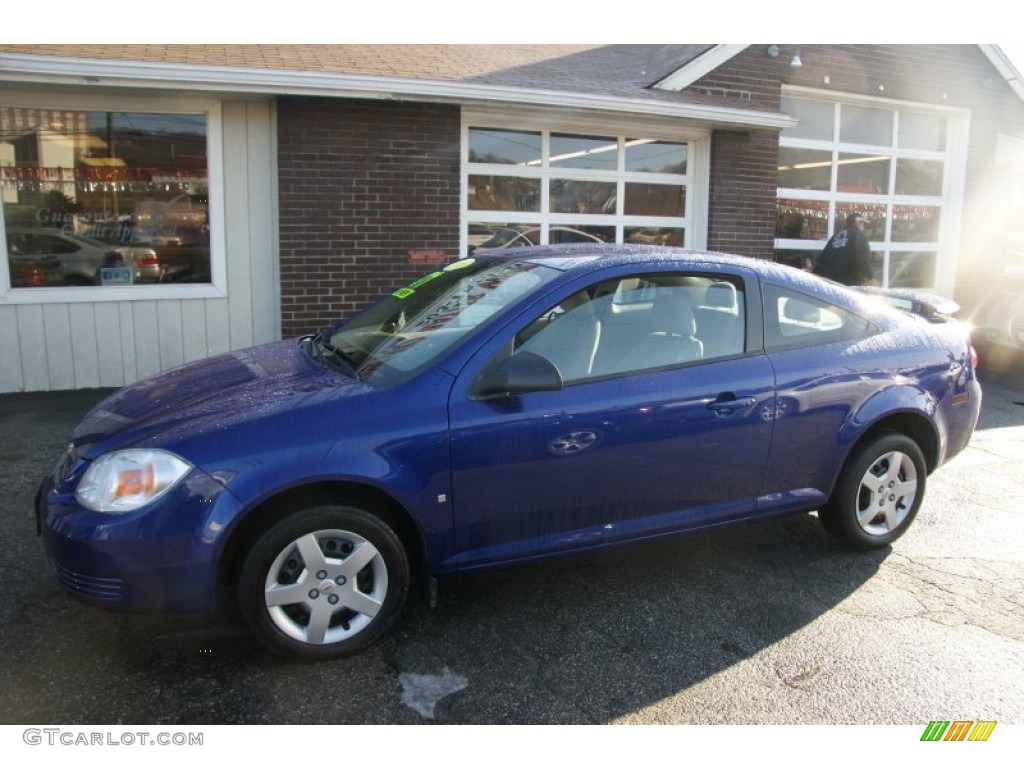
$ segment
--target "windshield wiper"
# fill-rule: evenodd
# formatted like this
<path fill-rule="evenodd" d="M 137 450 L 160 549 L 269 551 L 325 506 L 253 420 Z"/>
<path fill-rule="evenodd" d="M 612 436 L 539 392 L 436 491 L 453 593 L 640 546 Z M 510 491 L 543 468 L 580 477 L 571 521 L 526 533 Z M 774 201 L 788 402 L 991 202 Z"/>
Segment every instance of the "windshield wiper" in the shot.
<path fill-rule="evenodd" d="M 352 355 L 337 347 L 328 341 L 329 328 L 324 328 L 316 334 L 305 338 L 309 341 L 309 352 L 316 360 L 331 360 L 341 364 L 341 368 L 354 378 L 359 364 Z M 324 358 L 324 351 L 330 354 L 329 358 Z"/>

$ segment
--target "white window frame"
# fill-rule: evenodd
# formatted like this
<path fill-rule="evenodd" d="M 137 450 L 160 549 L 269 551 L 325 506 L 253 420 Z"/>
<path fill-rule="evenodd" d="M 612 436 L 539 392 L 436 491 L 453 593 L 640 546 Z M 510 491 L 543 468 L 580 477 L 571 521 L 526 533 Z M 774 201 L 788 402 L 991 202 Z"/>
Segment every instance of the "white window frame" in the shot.
<path fill-rule="evenodd" d="M 577 112 L 542 111 L 474 110 L 464 109 L 462 116 L 461 198 L 460 253 L 468 252 L 468 228 L 470 224 L 506 221 L 539 226 L 545 243 L 551 226 L 585 225 L 615 228 L 615 242 L 622 243 L 625 228 L 678 228 L 684 231 L 687 250 L 706 249 L 709 193 L 710 135 L 708 131 L 684 127 L 659 119 L 644 121 L 581 115 Z M 543 164 L 526 167 L 509 164 L 469 163 L 469 132 L 471 128 L 490 128 L 502 130 L 541 132 Z M 469 177 L 477 175 L 516 176 L 541 180 L 540 210 L 532 212 L 469 210 L 468 202 Z M 618 167 L 615 172 L 550 165 L 550 136 L 554 134 L 613 137 L 619 144 Z M 616 212 L 612 214 L 549 213 L 549 183 L 553 179 L 615 182 L 617 186 Z M 687 173 L 680 175 L 625 171 L 624 140 L 635 137 L 688 144 Z M 670 184 L 684 186 L 686 191 L 686 209 L 683 217 L 625 216 L 625 183 Z"/>
<path fill-rule="evenodd" d="M 889 188 L 882 194 L 869 194 L 797 189 L 777 187 L 777 198 L 828 203 L 828 236 L 835 232 L 840 223 L 836 221 L 836 203 L 888 206 L 919 205 L 937 208 L 940 212 L 939 230 L 935 242 L 904 242 L 891 240 L 893 218 L 888 216 L 884 241 L 871 241 L 872 251 L 883 254 L 883 276 L 888 284 L 891 252 L 936 252 L 934 284 L 925 286 L 952 295 L 956 276 L 956 256 L 960 234 L 967 160 L 970 114 L 967 110 L 899 100 L 881 99 L 799 87 L 783 86 L 783 96 L 828 103 L 836 109 L 832 140 L 827 141 L 780 136 L 780 146 L 826 151 L 832 154 L 831 189 L 836 189 L 837 159 L 839 154 L 883 154 L 877 146 L 840 142 L 840 124 L 837 107 L 844 106 L 877 108 L 895 113 L 891 145 L 883 151 L 894 162 L 905 158 L 939 161 L 943 163 L 942 194 L 937 196 L 896 195 L 893 186 L 895 173 L 890 173 Z M 896 140 L 900 112 L 932 114 L 946 119 L 946 147 L 939 151 L 899 148 Z M 776 238 L 774 248 L 778 250 L 803 251 L 816 257 L 828 240 L 816 240 Z"/>
<path fill-rule="evenodd" d="M 116 301 L 146 301 L 170 299 L 222 298 L 227 296 L 227 279 L 225 234 L 223 128 L 220 101 L 206 99 L 162 97 L 86 96 L 60 92 L 31 94 L 0 90 L 0 105 L 7 107 L 72 111 L 143 112 L 159 114 L 204 114 L 206 118 L 208 209 L 210 224 L 210 283 L 118 286 L 46 287 L 11 288 L 7 260 L 6 227 L 3 223 L 3 202 L 0 198 L 0 305 L 71 303 L 92 303 Z"/>

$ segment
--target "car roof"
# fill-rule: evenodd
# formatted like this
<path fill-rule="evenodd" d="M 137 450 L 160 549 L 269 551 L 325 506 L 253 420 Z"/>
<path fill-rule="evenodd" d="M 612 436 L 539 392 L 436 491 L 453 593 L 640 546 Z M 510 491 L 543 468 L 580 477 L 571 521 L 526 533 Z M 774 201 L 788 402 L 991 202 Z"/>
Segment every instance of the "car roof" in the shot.
<path fill-rule="evenodd" d="M 709 272 L 719 269 L 737 274 L 744 272 L 761 280 L 816 295 L 820 298 L 865 313 L 872 313 L 879 308 L 862 293 L 791 266 L 764 259 L 726 253 L 658 245 L 595 243 L 575 243 L 571 244 L 537 246 L 488 250 L 476 258 L 490 258 L 503 260 L 540 262 L 565 273 L 567 278 L 584 275 L 599 269 L 621 266 L 642 269 L 650 267 L 674 268 L 691 266 Z"/>
<path fill-rule="evenodd" d="M 669 246 L 598 243 L 597 242 L 525 247 L 516 249 L 487 251 L 485 257 L 514 261 L 539 261 L 559 270 L 587 272 L 599 267 L 632 266 L 641 267 L 654 264 L 669 264 L 746 269 L 765 275 L 783 266 L 768 261 L 741 256 L 707 251 L 692 250 Z"/>

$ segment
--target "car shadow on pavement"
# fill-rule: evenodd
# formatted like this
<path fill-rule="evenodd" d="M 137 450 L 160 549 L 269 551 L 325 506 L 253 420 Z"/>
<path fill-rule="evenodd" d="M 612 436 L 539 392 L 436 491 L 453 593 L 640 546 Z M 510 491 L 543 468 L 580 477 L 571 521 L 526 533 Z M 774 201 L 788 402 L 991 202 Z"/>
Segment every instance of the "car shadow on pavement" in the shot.
<path fill-rule="evenodd" d="M 436 609 L 415 598 L 391 635 L 357 656 L 328 662 L 299 662 L 272 656 L 257 646 L 231 611 L 211 618 L 118 615 L 84 607 L 61 592 L 48 569 L 34 523 L 32 502 L 38 481 L 59 454 L 73 425 L 105 392 L 0 396 L 0 517 L 6 545 L 0 559 L 9 578 L 8 600 L 0 606 L 0 723 L 217 724 L 420 723 L 425 716 L 402 703 L 401 676 L 452 673 L 467 681 L 465 687 L 439 701 L 432 717 L 443 723 L 605 723 L 620 719 L 722 673 L 808 625 L 850 596 L 875 574 L 890 550 L 856 555 L 837 546 L 812 514 L 573 556 L 548 563 L 444 579 Z M 784 684 L 815 673 L 811 661 L 806 669 L 783 670 Z"/>

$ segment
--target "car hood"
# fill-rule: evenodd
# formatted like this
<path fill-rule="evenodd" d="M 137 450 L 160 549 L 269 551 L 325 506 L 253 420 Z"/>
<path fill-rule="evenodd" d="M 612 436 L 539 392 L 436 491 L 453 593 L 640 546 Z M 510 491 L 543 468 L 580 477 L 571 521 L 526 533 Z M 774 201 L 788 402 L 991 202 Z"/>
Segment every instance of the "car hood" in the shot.
<path fill-rule="evenodd" d="M 114 448 L 147 445 L 168 445 L 248 421 L 265 418 L 287 410 L 297 410 L 310 403 L 372 391 L 369 387 L 320 364 L 302 351 L 297 340 L 287 340 L 218 356 L 186 365 L 120 390 L 102 402 L 85 417 L 74 432 L 73 442 L 88 459 Z"/>

